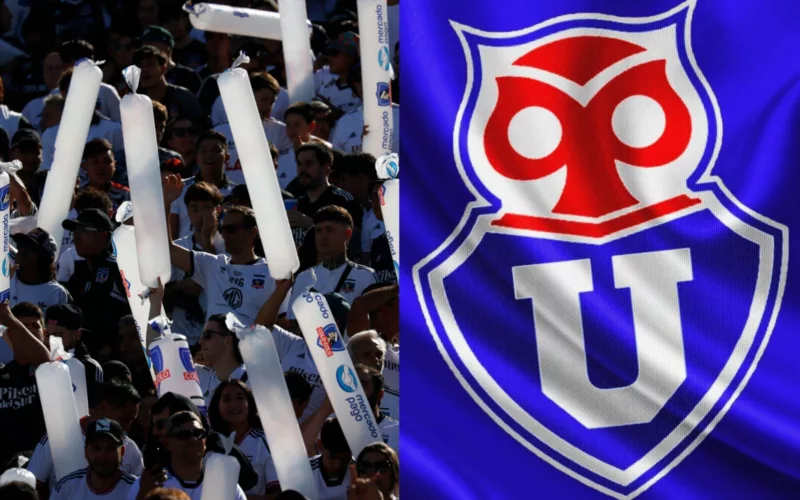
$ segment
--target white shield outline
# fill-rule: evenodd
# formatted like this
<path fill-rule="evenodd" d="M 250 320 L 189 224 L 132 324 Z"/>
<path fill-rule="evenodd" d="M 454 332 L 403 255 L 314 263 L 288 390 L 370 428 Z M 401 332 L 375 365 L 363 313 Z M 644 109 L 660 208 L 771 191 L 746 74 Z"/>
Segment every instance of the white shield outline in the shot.
<path fill-rule="evenodd" d="M 753 374 L 769 341 L 782 301 L 788 265 L 788 228 L 753 211 L 739 202 L 711 171 L 721 147 L 722 123 L 720 110 L 708 83 L 697 65 L 691 50 L 691 21 L 696 1 L 691 0 L 661 15 L 645 18 L 625 18 L 596 14 L 581 14 L 558 17 L 520 31 L 507 33 L 488 33 L 452 22 L 462 44 L 467 62 L 467 86 L 456 120 L 453 138 L 454 157 L 461 177 L 476 200 L 469 203 L 457 227 L 439 247 L 413 267 L 412 272 L 419 302 L 431 335 L 446 363 L 459 382 L 483 411 L 513 438 L 543 460 L 586 485 L 615 498 L 628 499 L 636 497 L 664 476 L 687 456 L 709 435 L 731 407 Z M 712 108 L 716 127 L 716 136 L 710 156 L 689 181 L 689 186 L 702 201 L 702 205 L 590 242 L 600 244 L 665 223 L 701 209 L 710 210 L 720 222 L 739 235 L 759 245 L 761 257 L 756 288 L 745 328 L 723 370 L 702 401 L 668 437 L 635 464 L 623 471 L 591 457 L 549 431 L 515 403 L 490 376 L 472 352 L 453 319 L 442 281 L 471 255 L 486 231 L 571 241 L 584 241 L 584 238 L 493 227 L 489 223 L 497 216 L 497 207 L 484 197 L 468 175 L 462 150 L 461 139 L 464 118 L 473 89 L 475 75 L 470 46 L 464 34 L 471 34 L 486 38 L 517 38 L 561 23 L 580 21 L 607 21 L 626 24 L 645 24 L 661 21 L 684 11 L 686 18 L 684 41 L 688 61 Z M 516 423 L 545 446 L 530 441 L 505 421 L 472 386 L 468 378 Z M 437 330 L 435 320 L 442 322 L 446 339 L 467 371 L 460 370 Z M 565 460 L 609 481 L 620 488 L 606 486 L 585 473 L 565 465 Z M 657 465 L 661 469 L 640 486 L 625 488 Z M 737 379 L 738 384 L 720 409 L 713 409 Z M 681 445 L 683 450 L 674 456 L 668 455 Z M 697 432 L 705 417 L 711 419 Z M 443 260 L 428 270 L 434 260 Z M 725 380 L 721 380 L 726 373 L 733 373 Z"/>

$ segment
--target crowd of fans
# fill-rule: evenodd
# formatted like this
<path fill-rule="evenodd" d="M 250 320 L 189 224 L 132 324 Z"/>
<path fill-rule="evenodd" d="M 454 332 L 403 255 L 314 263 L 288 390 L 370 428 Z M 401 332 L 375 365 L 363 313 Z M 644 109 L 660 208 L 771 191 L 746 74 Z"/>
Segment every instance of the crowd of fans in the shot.
<path fill-rule="evenodd" d="M 0 323 L 4 328 L 0 349 L 0 463 L 29 471 L 36 479 L 35 487 L 20 481 L 0 485 L 0 498 L 59 499 L 199 499 L 203 488 L 204 458 L 210 451 L 224 453 L 223 438 L 235 432 L 233 455 L 241 465 L 235 499 L 303 498 L 295 491 L 282 491 L 235 336 L 226 326 L 225 316 L 232 311 L 243 323 L 263 325 L 272 332 L 321 499 L 391 499 L 399 496 L 398 440 L 399 434 L 399 290 L 380 208 L 374 157 L 360 151 L 365 133 L 362 102 L 361 74 L 356 0 L 307 0 L 317 95 L 312 102 L 289 103 L 281 42 L 194 30 L 180 0 L 0 0 L 0 155 L 2 161 L 20 160 L 22 167 L 10 180 L 11 222 L 33 221 L 34 230 L 12 230 L 10 303 L 0 305 Z M 248 191 L 216 79 L 243 50 L 251 59 L 246 65 L 273 159 L 301 265 L 297 276 L 314 271 L 317 291 L 326 296 L 384 438 L 353 457 L 290 305 L 299 293 L 293 279 L 273 281 L 260 242 L 271 237 L 269 228 L 257 226 L 250 198 L 264 194 Z M 112 241 L 116 210 L 130 198 L 120 119 L 119 99 L 130 91 L 121 72 L 131 64 L 142 68 L 138 91 L 152 99 L 173 270 L 171 280 L 150 291 L 151 318 L 161 314 L 161 304 L 172 322 L 172 331 L 185 336 L 191 348 L 207 410 L 202 411 L 186 397 L 172 393 L 159 394 L 128 303 L 126 283 L 120 274 Z M 103 80 L 61 242 L 34 223 L 53 159 L 74 65 L 83 59 L 102 61 Z M 80 419 L 88 465 L 57 480 L 35 375 L 36 366 L 51 361 L 55 339 L 85 367 L 90 414 Z M 277 12 L 276 0 L 229 0 L 212 2 Z M 393 28 L 394 73 L 399 77 L 399 43 Z M 394 116 L 398 119 L 399 90 L 396 77 L 392 86 Z M 399 134 L 395 133 L 392 150 L 398 152 Z"/>

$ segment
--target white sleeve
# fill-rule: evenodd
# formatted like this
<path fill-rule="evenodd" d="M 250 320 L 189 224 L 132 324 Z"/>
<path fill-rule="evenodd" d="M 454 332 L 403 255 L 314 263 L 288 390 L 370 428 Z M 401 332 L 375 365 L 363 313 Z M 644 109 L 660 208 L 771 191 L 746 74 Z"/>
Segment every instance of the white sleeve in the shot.
<path fill-rule="evenodd" d="M 272 329 L 272 333 L 279 359 L 282 361 L 291 349 L 294 344 L 300 342 L 305 342 L 302 338 L 287 331 L 275 324 Z"/>
<path fill-rule="evenodd" d="M 39 482 L 47 484 L 52 474 L 54 468 L 50 444 L 45 435 L 35 448 L 30 460 L 27 465 L 27 469 L 36 477 Z"/>
<path fill-rule="evenodd" d="M 113 121 L 117 123 L 121 123 L 120 110 L 120 98 L 116 90 L 113 86 L 104 83 L 100 88 L 101 108 L 101 112 Z"/>
<path fill-rule="evenodd" d="M 57 269 L 57 282 L 66 283 L 71 277 L 74 272 L 75 262 L 70 252 L 64 250 L 59 257 Z"/>
<path fill-rule="evenodd" d="M 219 261 L 219 257 L 205 252 L 192 251 L 192 265 L 193 271 L 191 279 L 197 283 L 205 289 L 207 288 L 207 281 L 210 277 L 211 273 L 217 265 Z"/>

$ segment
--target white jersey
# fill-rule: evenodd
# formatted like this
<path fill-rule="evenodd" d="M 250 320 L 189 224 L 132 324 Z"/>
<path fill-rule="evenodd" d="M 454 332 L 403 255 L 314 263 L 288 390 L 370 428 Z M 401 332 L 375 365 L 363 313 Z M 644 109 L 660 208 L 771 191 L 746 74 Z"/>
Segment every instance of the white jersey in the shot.
<path fill-rule="evenodd" d="M 260 309 L 275 289 L 275 281 L 270 277 L 266 259 L 260 258 L 249 264 L 231 264 L 229 255 L 213 255 L 202 252 L 192 252 L 192 271 L 191 278 L 205 290 L 207 297 L 207 312 L 206 319 L 213 314 L 221 314 L 234 313 L 240 321 L 247 325 L 253 324 Z"/>
<path fill-rule="evenodd" d="M 167 489 L 177 489 L 187 494 L 191 500 L 202 500 L 203 481 L 202 476 L 199 482 L 195 483 L 185 482 L 173 476 L 169 470 L 167 470 L 167 479 L 160 487 Z M 136 500 L 140 486 L 140 477 L 133 484 L 126 498 L 128 500 Z M 247 500 L 245 493 L 237 483 L 234 500 Z"/>
<path fill-rule="evenodd" d="M 10 110 L 6 104 L 0 104 L 0 125 L 7 133 L 10 141 L 12 140 L 14 135 L 17 131 L 19 126 L 19 121 L 23 114 Z"/>
<path fill-rule="evenodd" d="M 98 101 L 97 108 L 100 113 L 114 122 L 121 123 L 120 106 L 120 98 L 116 88 L 109 84 L 105 83 L 101 83 L 98 95 Z"/>
<path fill-rule="evenodd" d="M 334 128 L 331 132 L 331 142 L 334 148 L 342 151 L 346 153 L 352 153 L 361 152 L 363 143 L 362 136 L 364 124 L 364 120 L 363 107 L 359 106 L 358 108 L 341 117 L 337 122 Z M 399 105 L 392 103 L 393 129 L 393 134 L 391 144 L 391 151 L 399 154 L 399 120 L 400 116 Z M 380 130 L 371 127 L 369 133 L 381 134 Z"/>
<path fill-rule="evenodd" d="M 361 240 L 361 249 L 362 253 L 369 254 L 374 240 L 385 233 L 385 227 L 384 222 L 378 219 L 371 207 L 363 209 Z"/>
<path fill-rule="evenodd" d="M 76 261 L 84 260 L 84 258 L 78 255 L 74 245 L 71 245 L 67 247 L 62 247 L 61 253 L 58 259 L 56 279 L 59 283 L 67 283 L 74 272 Z"/>
<path fill-rule="evenodd" d="M 204 365 L 196 365 L 196 369 L 198 374 L 198 381 L 201 388 L 206 405 L 208 407 L 216 389 L 222 382 L 218 377 L 214 369 Z M 241 365 L 233 370 L 228 380 L 241 380 L 246 375 L 246 369 L 244 365 Z M 249 388 L 249 384 L 246 379 L 245 382 Z"/>
<path fill-rule="evenodd" d="M 178 215 L 179 220 L 178 233 L 178 238 L 190 237 L 194 230 L 189 219 L 188 208 L 184 200 L 184 198 L 189 187 L 199 180 L 194 178 L 183 179 L 184 185 L 183 189 L 179 198 L 171 203 L 170 210 L 170 214 Z M 222 196 L 225 197 L 229 195 L 237 184 L 228 177 L 222 187 L 217 186 Z"/>
<path fill-rule="evenodd" d="M 326 393 L 319 373 L 303 337 L 291 333 L 274 324 L 272 331 L 273 337 L 281 364 L 281 368 L 284 373 L 289 372 L 296 373 L 302 376 L 313 389 L 306 409 L 299 419 L 300 423 L 304 421 L 320 407 L 325 399 Z"/>
<path fill-rule="evenodd" d="M 396 452 L 399 453 L 399 441 L 400 439 L 399 422 L 387 416 L 383 416 L 378 425 L 384 443 L 386 444 Z"/>
<path fill-rule="evenodd" d="M 98 138 L 102 138 L 108 140 L 111 144 L 114 151 L 124 149 L 121 125 L 114 121 L 101 119 L 97 124 L 91 125 L 86 140 L 87 143 L 92 140 Z M 42 153 L 43 159 L 40 170 L 49 170 L 51 169 L 55 151 L 55 143 L 60 124 L 49 128 L 42 134 Z"/>
<path fill-rule="evenodd" d="M 326 479 L 321 472 L 322 459 L 320 454 L 310 459 L 312 471 L 319 494 L 318 500 L 347 500 L 348 496 L 347 491 L 351 483 L 349 467 L 345 469 L 343 476 L 339 479 Z"/>
<path fill-rule="evenodd" d="M 384 366 L 383 370 L 384 384 L 384 396 L 381 403 L 381 412 L 395 420 L 399 420 L 399 387 L 400 383 L 399 362 L 399 345 L 391 345 L 386 342 L 386 350 L 384 358 Z"/>
<path fill-rule="evenodd" d="M 229 123 L 225 123 L 215 127 L 214 130 L 224 135 L 227 139 L 228 151 L 229 157 L 225 172 L 231 181 L 240 184 L 244 184 L 245 180 L 232 132 Z M 281 154 L 288 152 L 292 149 L 292 143 L 287 134 L 285 124 L 272 118 L 268 120 L 263 121 L 264 131 L 269 144 L 275 145 Z"/>
<path fill-rule="evenodd" d="M 202 317 L 196 317 L 196 315 L 184 309 L 179 305 L 174 306 L 171 319 L 172 323 L 171 330 L 186 336 L 190 346 L 196 344 L 202 332 L 205 322 L 205 313 L 207 309 L 207 296 L 205 291 L 201 291 L 198 297 L 198 301 L 203 313 Z M 192 235 L 187 237 L 180 238 L 174 242 L 178 246 L 190 250 L 203 251 L 196 243 Z M 172 265 L 172 269 L 170 282 L 182 281 L 185 277 L 185 272 Z M 224 242 L 217 232 L 214 237 L 214 244 L 217 255 L 225 254 L 224 249 Z"/>
<path fill-rule="evenodd" d="M 25 105 L 21 113 L 23 117 L 27 119 L 41 135 L 40 121 L 42 112 L 44 108 L 44 101 L 47 96 L 43 96 L 31 100 Z M 58 92 L 57 88 L 54 92 Z"/>
<path fill-rule="evenodd" d="M 118 482 L 111 490 L 102 492 L 97 492 L 92 489 L 88 482 L 88 469 L 81 469 L 65 476 L 57 483 L 50 496 L 50 500 L 85 500 L 104 499 L 113 500 L 126 498 L 137 478 L 136 476 L 123 472 L 122 476 Z"/>
<path fill-rule="evenodd" d="M 368 267 L 350 262 L 352 268 L 338 291 L 348 303 L 352 305 L 353 301 L 362 294 L 364 289 L 376 282 L 374 270 Z M 347 262 L 330 271 L 321 264 L 311 267 L 317 278 L 314 289 L 323 295 L 334 292 L 338 283 L 348 266 Z M 284 303 L 283 308 L 286 312 L 289 319 L 295 319 L 294 313 L 290 306 L 300 295 L 302 291 L 293 289 L 289 301 Z M 301 280 L 300 276 L 307 275 L 311 270 L 305 270 L 296 279 Z"/>
<path fill-rule="evenodd" d="M 29 285 L 24 283 L 19 280 L 18 273 L 11 279 L 10 288 L 11 295 L 10 304 L 11 307 L 22 302 L 29 302 L 38 306 L 44 313 L 50 305 L 54 305 L 65 304 L 69 302 L 70 296 L 68 292 L 62 285 L 55 281 L 49 281 L 45 283 L 34 285 Z"/>
<path fill-rule="evenodd" d="M 288 91 L 281 87 L 279 93 L 273 105 L 271 113 L 271 117 L 278 121 L 283 121 L 285 112 L 290 104 Z M 229 122 L 221 97 L 217 97 L 217 98 L 212 106 L 211 119 L 213 127 Z"/>
<path fill-rule="evenodd" d="M 249 495 L 264 495 L 268 488 L 274 487 L 278 485 L 278 478 L 273 459 L 269 450 L 264 431 L 260 429 L 251 429 L 237 445 L 239 449 L 251 462 L 258 475 L 258 484 L 246 492 Z"/>
<path fill-rule="evenodd" d="M 327 66 L 318 70 L 314 74 L 314 81 L 316 94 L 324 98 L 343 113 L 348 113 L 358 108 L 362 105 L 362 101 L 353 92 L 351 87 L 347 84 L 341 85 L 338 80 L 338 75 L 332 74 Z"/>
<path fill-rule="evenodd" d="M 26 468 L 36 477 L 38 481 L 47 484 L 52 488 L 58 483 L 56 478 L 51 449 L 47 434 L 45 434 L 36 447 Z M 124 435 L 123 441 L 124 451 L 121 470 L 134 476 L 141 476 L 144 468 L 142 454 L 135 442 Z M 81 439 L 85 443 L 85 432 L 82 432 Z"/>

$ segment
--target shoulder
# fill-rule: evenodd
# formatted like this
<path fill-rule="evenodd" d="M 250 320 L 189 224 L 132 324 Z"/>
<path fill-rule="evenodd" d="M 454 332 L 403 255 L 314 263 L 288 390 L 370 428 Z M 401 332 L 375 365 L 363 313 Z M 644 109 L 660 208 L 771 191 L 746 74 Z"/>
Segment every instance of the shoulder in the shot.
<path fill-rule="evenodd" d="M 352 195 L 348 192 L 341 189 L 335 186 L 331 186 L 331 190 L 330 191 L 331 195 L 335 196 L 340 197 L 348 201 L 353 201 L 354 199 Z"/>
<path fill-rule="evenodd" d="M 85 478 L 87 473 L 86 469 L 80 469 L 65 476 L 57 483 L 54 489 L 57 492 L 61 492 L 69 483 L 73 483 L 76 481 L 81 481 Z"/>
<path fill-rule="evenodd" d="M 189 235 L 182 237 L 174 241 L 175 245 L 179 246 L 186 249 L 192 249 L 193 245 L 192 240 L 192 235 Z"/>
<path fill-rule="evenodd" d="M 353 272 L 356 272 L 374 274 L 374 269 L 364 265 L 356 263 L 353 263 Z"/>
<path fill-rule="evenodd" d="M 129 485 L 133 485 L 137 480 L 138 478 L 135 476 L 131 474 L 124 471 L 122 471 L 122 474 L 121 481 Z"/>
<path fill-rule="evenodd" d="M 38 443 L 38 446 L 44 447 L 45 446 L 49 446 L 49 440 L 48 435 L 46 432 L 42 437 Z"/>

